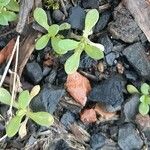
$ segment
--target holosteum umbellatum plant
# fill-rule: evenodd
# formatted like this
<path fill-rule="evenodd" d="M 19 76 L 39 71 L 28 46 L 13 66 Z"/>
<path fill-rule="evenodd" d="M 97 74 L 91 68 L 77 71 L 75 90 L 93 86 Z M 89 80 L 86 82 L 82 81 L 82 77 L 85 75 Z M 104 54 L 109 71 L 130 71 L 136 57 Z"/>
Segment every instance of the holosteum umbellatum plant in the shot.
<path fill-rule="evenodd" d="M 144 83 L 141 85 L 140 92 L 135 86 L 131 85 L 127 85 L 127 91 L 131 94 L 137 93 L 140 94 L 140 98 L 139 101 L 140 99 L 139 110 L 140 114 L 145 115 L 149 113 L 150 107 L 150 86 L 146 83 Z"/>
<path fill-rule="evenodd" d="M 51 44 L 55 52 L 61 55 L 66 53 L 69 51 L 74 50 L 74 52 L 67 60 L 65 64 L 65 70 L 67 74 L 69 74 L 73 73 L 78 69 L 80 61 L 80 57 L 83 51 L 85 51 L 87 55 L 88 55 L 92 58 L 98 60 L 103 58 L 104 56 L 104 52 L 103 54 L 104 48 L 104 46 L 100 44 L 96 43 L 94 43 L 87 38 L 93 33 L 92 30 L 99 18 L 99 12 L 95 9 L 90 10 L 87 14 L 85 20 L 85 27 L 83 33 L 82 37 L 81 35 L 79 42 L 78 40 L 68 39 L 62 39 L 62 35 L 58 35 L 58 32 L 61 30 L 68 29 L 71 27 L 66 23 L 60 25 L 54 24 L 50 26 L 48 25 L 47 16 L 44 10 L 40 8 L 36 8 L 36 9 L 34 12 L 34 17 L 36 21 L 37 22 L 43 27 L 47 30 L 48 33 L 37 40 L 36 45 L 36 49 L 39 50 L 43 49 L 47 44 L 50 38 L 51 40 Z"/>
<path fill-rule="evenodd" d="M 7 126 L 6 127 L 6 133 L 8 137 L 13 137 L 18 132 L 19 132 L 19 136 L 22 137 L 26 135 L 26 125 L 29 117 L 31 119 L 38 124 L 42 126 L 44 126 L 48 127 L 53 124 L 54 120 L 52 115 L 46 112 L 32 112 L 32 111 L 29 106 L 30 103 L 33 98 L 38 94 L 40 90 L 40 86 L 37 85 L 32 89 L 30 93 L 29 92 L 28 90 L 22 91 L 19 95 L 17 101 L 14 101 L 13 103 L 13 107 L 17 109 L 16 113 L 15 114 L 9 122 Z M 11 95 L 6 89 L 2 88 L 0 88 L 0 102 L 4 104 L 9 105 L 11 104 Z"/>

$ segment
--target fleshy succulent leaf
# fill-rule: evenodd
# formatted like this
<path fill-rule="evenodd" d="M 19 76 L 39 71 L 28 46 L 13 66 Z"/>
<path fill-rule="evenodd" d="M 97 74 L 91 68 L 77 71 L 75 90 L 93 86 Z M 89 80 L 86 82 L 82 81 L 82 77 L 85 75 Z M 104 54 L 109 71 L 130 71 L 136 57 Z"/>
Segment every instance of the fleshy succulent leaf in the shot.
<path fill-rule="evenodd" d="M 127 84 L 127 90 L 130 94 L 139 93 L 138 89 L 134 86 L 129 84 L 128 86 Z"/>
<path fill-rule="evenodd" d="M 71 28 L 71 25 L 68 23 L 63 23 L 59 26 L 59 30 L 67 30 Z"/>
<path fill-rule="evenodd" d="M 150 87 L 147 83 L 143 83 L 141 86 L 141 92 L 146 95 L 150 94 L 149 93 Z"/>
<path fill-rule="evenodd" d="M 0 6 L 3 6 L 1 7 L 8 5 L 8 2 L 9 4 L 10 0 L 0 0 Z"/>
<path fill-rule="evenodd" d="M 34 112 L 30 112 L 26 115 L 33 120 L 33 121 L 42 126 L 44 126 L 48 127 L 52 125 L 54 121 L 54 119 L 52 115 L 46 112 L 40 112 L 32 113 Z"/>
<path fill-rule="evenodd" d="M 34 18 L 37 23 L 43 27 L 48 31 L 49 28 L 47 16 L 46 12 L 41 8 L 36 8 L 34 11 Z"/>
<path fill-rule="evenodd" d="M 149 110 L 149 105 L 144 103 L 140 103 L 139 108 L 140 115 L 141 113 L 143 116 L 147 114 L 148 114 Z"/>
<path fill-rule="evenodd" d="M 51 37 L 55 37 L 59 31 L 59 25 L 55 24 L 54 24 L 50 26 L 48 30 L 49 36 Z"/>
<path fill-rule="evenodd" d="M 10 0 L 10 2 L 5 6 L 7 9 L 8 10 L 16 12 L 19 12 L 19 5 L 17 1 L 15 0 Z"/>
<path fill-rule="evenodd" d="M 104 54 L 103 51 L 102 51 L 98 48 L 94 46 L 90 45 L 86 44 L 88 45 L 85 45 L 85 49 L 84 47 L 86 54 L 87 52 L 87 56 L 88 55 L 92 58 L 98 60 L 104 58 Z"/>

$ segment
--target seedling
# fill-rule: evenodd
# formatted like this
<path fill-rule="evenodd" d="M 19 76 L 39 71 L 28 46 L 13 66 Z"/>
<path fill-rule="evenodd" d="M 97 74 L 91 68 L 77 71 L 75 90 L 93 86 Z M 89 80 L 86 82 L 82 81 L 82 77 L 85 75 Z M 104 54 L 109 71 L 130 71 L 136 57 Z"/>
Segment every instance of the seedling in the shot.
<path fill-rule="evenodd" d="M 135 87 L 133 85 L 129 85 L 127 86 L 127 90 L 130 94 L 139 93 L 141 95 L 140 98 L 139 112 L 143 115 L 145 115 L 149 113 L 150 107 L 149 109 L 150 105 L 150 87 L 147 83 L 143 83 L 141 86 L 140 91 Z"/>
<path fill-rule="evenodd" d="M 83 51 L 85 51 L 87 55 L 88 55 L 92 58 L 98 60 L 103 58 L 104 56 L 104 52 L 103 54 L 104 48 L 104 46 L 100 44 L 96 43 L 94 43 L 88 39 L 88 36 L 92 34 L 92 30 L 95 25 L 97 22 L 99 18 L 99 12 L 95 9 L 91 9 L 87 14 L 85 20 L 85 26 L 82 37 L 81 37 L 80 41 L 78 41 L 71 39 L 64 39 L 60 41 L 59 42 L 58 44 L 60 48 L 60 50 L 62 50 L 60 54 L 64 54 L 71 50 L 74 50 L 74 54 L 68 58 L 65 64 L 65 70 L 67 74 L 70 74 L 74 72 L 78 69 L 80 60 L 80 56 Z"/>
<path fill-rule="evenodd" d="M 9 22 L 13 21 L 17 19 L 17 14 L 15 13 L 19 11 L 19 6 L 17 2 L 15 1 L 17 0 L 0 0 L 0 25 L 8 25 L 8 21 Z"/>
<path fill-rule="evenodd" d="M 35 86 L 31 91 L 30 94 L 28 90 L 26 90 L 20 93 L 17 101 L 14 101 L 13 106 L 14 107 L 17 109 L 16 113 L 13 117 L 9 122 L 7 126 L 6 127 L 6 133 L 8 137 L 13 137 L 19 130 L 19 134 L 22 138 L 26 133 L 26 125 L 28 118 L 32 119 L 33 121 L 42 126 L 46 126 L 48 127 L 53 124 L 54 120 L 51 114 L 50 114 L 46 112 L 32 112 L 29 106 L 30 103 L 33 98 L 34 97 L 39 93 L 40 89 L 40 87 L 39 86 Z M 11 103 L 11 96 L 9 92 L 5 89 L 4 88 L 0 88 L 0 102 L 4 103 L 5 104 L 10 105 Z M 26 118 L 23 122 L 22 120 L 26 117 Z"/>
<path fill-rule="evenodd" d="M 64 30 L 70 29 L 70 24 L 66 23 L 61 24 L 60 26 L 56 24 L 53 24 L 49 26 L 48 23 L 48 19 L 45 11 L 41 8 L 36 8 L 34 12 L 34 18 L 37 23 L 47 30 L 47 33 L 39 38 L 36 43 L 35 48 L 38 50 L 40 50 L 44 48 L 48 43 L 50 39 L 51 41 L 51 43 L 54 50 L 58 53 L 60 53 L 61 50 L 60 49 L 58 46 L 58 42 L 61 40 L 61 36 L 59 35 L 58 34 L 59 31 Z"/>

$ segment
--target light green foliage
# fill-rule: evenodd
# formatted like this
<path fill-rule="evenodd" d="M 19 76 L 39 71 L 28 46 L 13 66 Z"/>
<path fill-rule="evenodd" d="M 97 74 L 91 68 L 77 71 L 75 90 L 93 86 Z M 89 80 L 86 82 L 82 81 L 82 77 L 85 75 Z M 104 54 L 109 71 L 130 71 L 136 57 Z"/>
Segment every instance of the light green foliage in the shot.
<path fill-rule="evenodd" d="M 44 0 L 44 3 L 46 7 L 50 9 L 50 8 L 55 9 L 59 9 L 59 0 Z"/>
<path fill-rule="evenodd" d="M 8 25 L 8 21 L 9 22 L 13 21 L 17 19 L 17 14 L 15 13 L 19 11 L 19 6 L 16 0 L 0 0 L 0 25 Z"/>
<path fill-rule="evenodd" d="M 51 40 L 52 46 L 55 51 L 58 52 L 60 51 L 59 47 L 57 46 L 58 44 L 59 39 L 60 41 L 60 35 L 59 37 L 58 32 L 61 30 L 65 30 L 70 28 L 71 27 L 70 24 L 66 23 L 61 24 L 60 26 L 56 24 L 53 24 L 49 26 L 48 24 L 48 20 L 46 12 L 41 8 L 36 8 L 34 12 L 34 18 L 37 23 L 47 30 L 47 33 L 39 38 L 37 41 L 35 46 L 37 50 L 41 50 L 48 44 L 49 40 Z"/>
<path fill-rule="evenodd" d="M 90 10 L 87 14 L 85 20 L 85 28 L 83 32 L 83 34 L 80 39 L 80 41 L 77 41 L 73 39 L 62 39 L 58 33 L 59 31 L 64 30 L 70 29 L 70 25 L 68 23 L 64 23 L 59 26 L 56 24 L 49 26 L 47 20 L 47 16 L 45 12 L 42 8 L 36 8 L 34 12 L 34 17 L 36 21 L 37 22 L 49 32 L 39 38 L 37 41 L 35 46 L 37 50 L 41 50 L 42 49 L 48 44 L 49 40 L 51 40 L 51 44 L 55 52 L 61 55 L 73 50 L 74 50 L 74 54 L 68 58 L 68 59 L 65 64 L 65 70 L 67 74 L 69 74 L 73 73 L 78 69 L 80 60 L 80 56 L 83 51 L 85 51 L 87 55 L 88 55 L 92 58 L 98 60 L 103 58 L 104 56 L 104 52 L 103 54 L 104 48 L 104 46 L 100 44 L 91 42 L 88 38 L 88 36 L 92 34 L 92 30 L 99 18 L 99 12 L 95 9 Z"/>
<path fill-rule="evenodd" d="M 47 126 L 47 127 L 53 124 L 54 120 L 52 115 L 46 112 L 32 112 L 29 107 L 30 102 L 34 96 L 35 96 L 39 93 L 40 89 L 40 86 L 37 85 L 32 89 L 30 93 L 26 90 L 20 93 L 18 99 L 14 106 L 18 109 L 15 114 L 6 127 L 6 133 L 8 137 L 13 137 L 19 130 L 21 126 L 22 121 L 23 123 L 23 118 L 24 116 L 28 117 L 38 124 L 43 126 Z M 11 100 L 11 96 L 9 92 L 5 89 L 4 88 L 0 88 L 0 102 L 4 103 L 5 104 L 10 105 Z"/>
<path fill-rule="evenodd" d="M 140 91 L 140 93 L 137 88 L 132 85 L 127 85 L 127 90 L 130 94 L 139 93 L 141 95 L 140 98 L 139 112 L 143 115 L 145 115 L 149 113 L 150 99 L 150 87 L 147 83 L 143 83 L 141 86 Z"/>
<path fill-rule="evenodd" d="M 66 53 L 71 50 L 74 50 L 74 54 L 68 58 L 68 59 L 65 64 L 65 70 L 67 74 L 71 74 L 75 72 L 78 69 L 80 60 L 80 56 L 83 51 L 85 51 L 87 55 L 94 59 L 98 60 L 103 58 L 104 56 L 104 52 L 103 54 L 104 49 L 103 45 L 96 43 L 91 42 L 88 38 L 88 36 L 92 34 L 92 29 L 95 25 L 97 22 L 99 18 L 99 12 L 95 9 L 91 9 L 87 14 L 85 20 L 85 28 L 83 32 L 83 34 L 80 40 L 80 41 L 73 40 L 69 39 L 66 39 L 60 40 L 58 44 L 61 50 L 65 53 Z"/>

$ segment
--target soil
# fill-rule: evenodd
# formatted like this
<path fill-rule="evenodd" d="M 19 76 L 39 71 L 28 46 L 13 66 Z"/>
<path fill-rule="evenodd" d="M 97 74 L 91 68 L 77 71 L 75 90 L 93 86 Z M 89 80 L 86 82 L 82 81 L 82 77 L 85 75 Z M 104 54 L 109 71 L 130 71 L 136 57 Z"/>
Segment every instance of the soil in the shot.
<path fill-rule="evenodd" d="M 72 33 L 80 35 L 84 26 L 84 21 L 87 10 L 95 8 L 100 11 L 100 18 L 94 29 L 93 33 L 90 37 L 91 41 L 103 44 L 105 48 L 105 59 L 98 61 L 94 60 L 82 53 L 78 72 L 88 79 L 91 85 L 91 90 L 87 97 L 87 101 L 84 107 L 79 103 L 75 102 L 73 98 L 66 90 L 67 75 L 64 70 L 64 63 L 69 55 L 58 56 L 53 51 L 50 44 L 41 51 L 36 51 L 33 46 L 33 42 L 41 33 L 46 32 L 33 21 L 26 26 L 21 34 L 20 54 L 24 55 L 27 51 L 29 57 L 23 70 L 19 72 L 21 78 L 22 88 L 30 90 L 34 85 L 38 84 L 42 87 L 40 93 L 31 101 L 31 107 L 33 111 L 46 111 L 54 115 L 55 123 L 49 128 L 39 126 L 30 120 L 27 125 L 27 135 L 22 139 L 17 135 L 12 138 L 7 138 L 0 143 L 0 150 L 86 150 L 133 150 L 150 149 L 150 120 L 149 115 L 144 117 L 138 114 L 139 95 L 130 95 L 126 90 L 126 84 L 132 84 L 139 88 L 142 82 L 149 83 L 150 79 L 150 55 L 149 57 L 150 44 L 142 31 L 126 7 L 122 4 L 120 0 L 64 0 L 65 9 L 60 5 L 59 9 L 47 8 L 43 3 L 43 7 L 46 11 L 49 18 L 49 22 L 56 23 L 69 22 L 72 27 L 67 35 Z M 18 33 L 15 30 L 17 22 L 6 26 L 0 27 L 0 49 L 4 48 L 12 38 L 16 38 Z M 84 110 L 89 110 L 95 115 L 93 109 L 96 104 L 102 104 L 105 109 L 106 114 L 95 116 L 91 119 L 93 123 L 84 122 L 81 116 Z M 0 103 L 0 114 L 5 118 L 8 107 Z M 0 118 L 0 138 L 5 134 L 4 120 Z M 0 75 L 3 73 L 6 63 L 3 63 L 0 67 Z M 20 59 L 19 67 L 24 65 Z M 107 118 L 107 112 L 112 116 Z M 8 82 L 4 85 L 8 88 Z M 10 79 L 8 74 L 8 79 Z"/>

